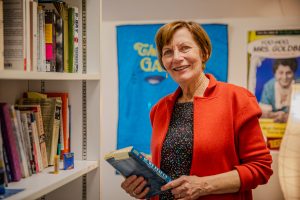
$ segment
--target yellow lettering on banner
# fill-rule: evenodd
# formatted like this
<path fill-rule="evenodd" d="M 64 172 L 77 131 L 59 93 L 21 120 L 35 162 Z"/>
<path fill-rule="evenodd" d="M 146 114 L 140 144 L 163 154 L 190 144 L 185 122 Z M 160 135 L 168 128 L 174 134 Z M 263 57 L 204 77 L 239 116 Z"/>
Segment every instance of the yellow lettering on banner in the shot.
<path fill-rule="evenodd" d="M 150 57 L 144 57 L 140 62 L 140 66 L 143 71 L 146 72 L 152 72 L 156 71 L 161 72 L 163 71 L 157 59 L 153 62 L 152 61 Z"/>
<path fill-rule="evenodd" d="M 143 43 L 139 42 L 138 42 L 134 44 L 134 48 L 138 53 L 139 56 L 156 56 L 156 50 L 153 46 L 152 44 Z"/>
<path fill-rule="evenodd" d="M 45 24 L 45 43 L 52 43 L 52 36 L 53 38 L 52 31 L 52 24 Z"/>
<path fill-rule="evenodd" d="M 273 119 L 263 119 L 263 118 L 259 120 L 262 131 L 264 135 L 268 138 L 282 138 L 284 134 L 286 127 L 286 123 L 277 123 L 273 122 Z"/>

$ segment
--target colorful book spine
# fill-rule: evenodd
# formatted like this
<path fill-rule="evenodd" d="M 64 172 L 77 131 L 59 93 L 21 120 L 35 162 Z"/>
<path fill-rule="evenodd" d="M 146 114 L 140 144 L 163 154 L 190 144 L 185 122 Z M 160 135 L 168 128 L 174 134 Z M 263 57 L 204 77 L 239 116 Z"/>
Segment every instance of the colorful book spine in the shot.
<path fill-rule="evenodd" d="M 78 42 L 79 28 L 78 30 L 79 21 L 79 17 L 78 8 L 74 6 L 70 7 L 69 7 L 68 11 L 69 19 L 68 24 L 69 22 L 69 71 L 67 71 L 71 73 L 75 72 L 78 72 L 78 50 L 79 52 Z"/>
<path fill-rule="evenodd" d="M 46 71 L 55 72 L 56 70 L 56 35 L 55 31 L 56 15 L 54 11 L 52 10 L 46 10 L 45 15 L 45 33 L 46 53 Z"/>
<path fill-rule="evenodd" d="M 9 112 L 9 105 L 6 103 L 0 103 L 0 113 L 1 127 L 4 145 L 6 152 L 11 172 L 12 177 L 12 181 L 18 181 L 22 178 L 20 162 L 20 158 L 19 153 L 16 147 L 17 147 L 16 140 L 15 136 L 13 132 L 12 124 Z"/>
<path fill-rule="evenodd" d="M 64 46 L 63 42 L 64 44 L 63 38 L 64 40 L 63 33 L 63 18 L 59 16 L 58 15 L 56 22 L 56 72 L 64 72 Z"/>

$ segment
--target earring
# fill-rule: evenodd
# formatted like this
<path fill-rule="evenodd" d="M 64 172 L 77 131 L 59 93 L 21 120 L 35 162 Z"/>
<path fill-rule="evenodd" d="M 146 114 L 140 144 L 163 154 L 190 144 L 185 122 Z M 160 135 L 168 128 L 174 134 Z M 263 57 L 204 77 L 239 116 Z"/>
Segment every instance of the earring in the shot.
<path fill-rule="evenodd" d="M 165 78 L 167 79 L 168 77 L 168 73 L 166 72 Z"/>

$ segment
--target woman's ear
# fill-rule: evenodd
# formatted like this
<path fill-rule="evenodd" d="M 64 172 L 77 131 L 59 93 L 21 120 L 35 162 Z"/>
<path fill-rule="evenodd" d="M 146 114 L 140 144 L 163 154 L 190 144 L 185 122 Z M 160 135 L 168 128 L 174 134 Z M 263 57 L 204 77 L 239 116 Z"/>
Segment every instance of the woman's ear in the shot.
<path fill-rule="evenodd" d="M 202 63 L 205 63 L 208 59 L 208 55 L 206 53 L 202 55 Z"/>

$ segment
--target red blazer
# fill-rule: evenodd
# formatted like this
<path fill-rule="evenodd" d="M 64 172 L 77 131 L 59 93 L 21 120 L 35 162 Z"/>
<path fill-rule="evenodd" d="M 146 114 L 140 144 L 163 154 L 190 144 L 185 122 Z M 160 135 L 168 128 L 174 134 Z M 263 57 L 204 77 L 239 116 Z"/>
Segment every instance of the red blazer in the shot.
<path fill-rule="evenodd" d="M 240 191 L 236 193 L 204 196 L 198 199 L 213 200 L 253 199 L 251 190 L 262 184 L 266 184 L 273 172 L 271 168 L 272 158 L 263 138 L 258 119 L 261 115 L 261 111 L 259 107 L 255 96 L 245 89 L 228 83 L 219 82 L 211 75 L 206 75 L 209 79 L 209 84 L 204 94 L 204 97 L 194 97 L 194 141 L 192 163 L 190 175 L 203 176 L 213 175 L 230 171 L 234 169 L 238 171 L 240 177 L 241 183 Z M 151 143 L 152 159 L 155 164 L 160 168 L 162 145 L 168 129 L 173 109 L 174 104 L 182 91 L 179 87 L 175 92 L 161 99 L 152 109 L 150 115 L 153 130 Z M 159 199 L 157 197 L 152 199 Z"/>

